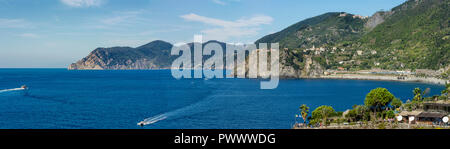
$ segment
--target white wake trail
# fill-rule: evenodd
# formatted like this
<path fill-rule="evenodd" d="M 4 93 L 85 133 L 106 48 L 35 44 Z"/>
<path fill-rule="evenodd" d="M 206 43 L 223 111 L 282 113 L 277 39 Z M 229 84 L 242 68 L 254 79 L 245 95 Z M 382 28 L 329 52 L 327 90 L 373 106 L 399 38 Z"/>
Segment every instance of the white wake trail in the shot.
<path fill-rule="evenodd" d="M 213 92 L 212 93 L 208 93 L 208 95 L 201 100 L 197 102 L 178 109 L 161 114 L 148 118 L 147 118 L 137 124 L 141 126 L 153 124 L 166 119 L 176 119 L 184 116 L 197 114 L 198 113 L 206 112 L 213 109 L 216 105 L 214 104 L 218 104 L 221 102 L 217 102 L 217 97 L 221 95 L 219 93 L 219 95 Z M 209 86 L 213 86 L 217 84 L 213 83 L 209 84 L 211 82 L 207 81 L 204 83 L 208 83 L 208 87 Z M 233 86 L 228 86 L 229 88 Z"/>
<path fill-rule="evenodd" d="M 0 90 L 0 93 L 8 92 L 12 91 L 16 91 L 25 90 L 24 88 L 13 88 L 15 89 L 10 89 Z"/>
<path fill-rule="evenodd" d="M 165 119 L 167 118 L 166 114 L 163 114 L 159 115 L 149 118 L 143 120 L 142 122 L 138 123 L 138 125 L 147 125 L 152 124 Z"/>
<path fill-rule="evenodd" d="M 214 96 L 210 96 L 203 100 L 198 102 L 191 105 L 186 106 L 176 110 L 168 112 L 145 119 L 137 124 L 141 126 L 153 124 L 159 121 L 164 120 L 170 117 L 171 117 L 171 119 L 184 116 L 185 115 L 191 115 L 197 113 L 206 111 L 212 107 L 209 107 L 215 98 Z"/>

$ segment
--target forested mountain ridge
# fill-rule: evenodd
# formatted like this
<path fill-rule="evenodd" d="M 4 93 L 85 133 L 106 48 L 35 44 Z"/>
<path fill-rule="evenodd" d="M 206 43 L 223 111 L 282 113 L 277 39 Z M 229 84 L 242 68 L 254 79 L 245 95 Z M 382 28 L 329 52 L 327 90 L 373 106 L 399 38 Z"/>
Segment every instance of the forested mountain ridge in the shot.
<path fill-rule="evenodd" d="M 291 72 L 296 71 L 297 75 L 309 76 L 314 75 L 319 75 L 326 70 L 345 70 L 352 71 L 372 69 L 399 70 L 406 70 L 427 69 L 448 71 L 449 66 L 450 46 L 449 9 L 450 1 L 440 0 L 410 0 L 388 11 L 380 11 L 369 17 L 364 17 L 343 12 L 337 13 L 328 13 L 299 22 L 279 32 L 264 37 L 256 41 L 256 43 L 272 43 L 279 42 L 281 49 L 283 49 L 281 56 L 283 67 Z"/>

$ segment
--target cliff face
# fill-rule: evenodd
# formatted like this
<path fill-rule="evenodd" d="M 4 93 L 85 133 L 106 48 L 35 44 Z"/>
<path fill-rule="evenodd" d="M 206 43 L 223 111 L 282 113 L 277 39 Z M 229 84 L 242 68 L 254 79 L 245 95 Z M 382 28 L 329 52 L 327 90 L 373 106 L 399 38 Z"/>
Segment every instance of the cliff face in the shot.
<path fill-rule="evenodd" d="M 101 70 L 105 68 L 102 68 L 106 66 L 106 64 L 103 59 L 103 55 L 101 54 L 96 50 L 96 51 L 91 52 L 88 56 L 77 62 L 70 65 L 68 69 L 71 70 L 83 69 L 90 70 Z"/>
<path fill-rule="evenodd" d="M 127 60 L 126 63 L 121 64 L 111 65 L 110 66 L 108 62 L 103 62 L 101 58 L 89 58 L 85 61 L 81 60 L 76 63 L 71 64 L 68 68 L 70 70 L 139 70 L 150 69 L 148 70 L 155 69 L 168 69 L 171 67 L 169 66 L 161 66 L 150 61 L 146 59 L 139 59 L 134 61 L 130 60 Z"/>
<path fill-rule="evenodd" d="M 384 22 L 386 18 L 392 14 L 392 11 L 389 11 L 385 12 L 381 11 L 376 13 L 370 17 L 369 18 L 366 24 L 365 23 L 365 27 L 369 29 L 370 30 L 371 30 L 377 26 L 378 25 Z"/>
<path fill-rule="evenodd" d="M 170 69 L 173 61 L 178 57 L 178 55 L 172 56 L 170 53 L 173 45 L 167 42 L 158 40 L 136 48 L 126 47 L 98 48 L 93 51 L 86 57 L 72 64 L 67 68 L 70 70 L 135 70 L 158 69 Z M 225 43 L 217 41 L 208 41 L 203 44 L 203 46 L 210 43 L 218 43 L 225 50 Z M 188 45 L 191 49 L 191 55 L 193 56 L 194 53 L 193 48 L 194 43 L 189 43 Z M 203 56 L 203 61 L 210 58 L 211 55 L 207 56 Z M 225 51 L 223 51 L 224 57 L 225 61 Z"/>
<path fill-rule="evenodd" d="M 82 59 L 75 63 L 71 64 L 68 68 L 70 70 L 115 70 L 138 69 L 166 69 L 170 68 L 172 60 L 176 58 L 170 55 L 170 51 L 172 47 L 172 44 L 162 41 L 154 41 L 138 48 L 123 47 L 103 48 L 99 48 L 93 51 L 86 57 Z"/>

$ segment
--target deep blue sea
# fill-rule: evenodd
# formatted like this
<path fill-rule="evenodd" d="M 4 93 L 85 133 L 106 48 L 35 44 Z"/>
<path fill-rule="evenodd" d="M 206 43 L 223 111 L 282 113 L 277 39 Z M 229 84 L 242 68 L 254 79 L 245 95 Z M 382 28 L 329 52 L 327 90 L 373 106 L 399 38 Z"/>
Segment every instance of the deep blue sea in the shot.
<path fill-rule="evenodd" d="M 142 128 L 147 129 L 285 129 L 289 129 L 295 121 L 299 105 L 306 104 L 312 108 L 322 105 L 331 105 L 337 110 L 343 111 L 350 108 L 356 104 L 363 104 L 365 96 L 370 90 L 379 87 L 385 87 L 397 97 L 405 101 L 413 96 L 411 91 L 416 87 L 432 89 L 430 95 L 439 94 L 444 87 L 430 84 L 392 82 L 384 81 L 342 80 L 318 80 L 298 79 L 280 80 L 279 87 L 274 90 L 260 90 L 260 80 L 250 79 L 187 79 L 177 80 L 172 78 L 170 70 L 126 71 L 70 71 L 63 69 L 0 69 L 0 129 L 142 129 L 137 123 L 146 119 L 152 123 Z M 6 89 L 19 88 L 22 84 L 31 87 L 28 91 L 19 90 L 15 91 Z"/>

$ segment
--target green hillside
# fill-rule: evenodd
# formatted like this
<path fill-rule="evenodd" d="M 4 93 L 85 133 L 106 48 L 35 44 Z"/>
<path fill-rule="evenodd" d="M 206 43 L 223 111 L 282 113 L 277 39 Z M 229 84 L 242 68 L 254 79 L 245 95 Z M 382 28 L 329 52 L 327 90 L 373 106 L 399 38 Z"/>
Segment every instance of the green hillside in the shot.
<path fill-rule="evenodd" d="M 282 57 L 284 65 L 292 66 L 297 69 L 303 69 L 305 64 L 305 58 L 309 57 L 321 65 L 326 69 L 336 69 L 340 67 L 350 70 L 357 70 L 377 68 L 394 70 L 415 69 L 433 69 L 448 68 L 450 52 L 449 40 L 450 36 L 449 19 L 450 10 L 449 9 L 450 1 L 444 0 L 409 0 L 403 4 L 394 8 L 390 11 L 382 12 L 378 12 L 369 18 L 362 17 L 340 12 L 341 13 L 328 13 L 299 22 L 277 33 L 266 36 L 256 41 L 256 43 L 270 43 L 279 42 L 282 49 Z"/>
<path fill-rule="evenodd" d="M 319 47 L 328 44 L 332 44 L 344 40 L 352 40 L 357 38 L 361 36 L 364 30 L 364 23 L 367 21 L 364 19 L 356 18 L 352 17 L 355 15 L 348 14 L 341 12 L 331 12 L 333 13 L 328 13 L 299 22 L 277 33 L 271 34 L 260 39 L 255 43 L 272 43 L 279 42 L 282 48 L 288 48 L 292 49 L 297 48 L 310 48 L 314 46 Z"/>
<path fill-rule="evenodd" d="M 377 61 L 381 63 L 380 67 L 388 69 L 417 68 L 437 69 L 445 67 L 449 64 L 450 48 L 449 36 L 450 38 L 449 17 L 450 11 L 449 9 L 450 1 L 438 0 L 410 0 L 402 5 L 392 9 L 393 14 L 386 18 L 385 22 L 377 26 L 356 42 L 362 45 L 356 47 L 365 50 L 375 50 L 379 53 L 372 57 L 362 57 L 370 59 L 370 61 Z"/>

